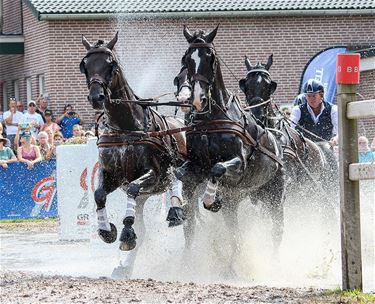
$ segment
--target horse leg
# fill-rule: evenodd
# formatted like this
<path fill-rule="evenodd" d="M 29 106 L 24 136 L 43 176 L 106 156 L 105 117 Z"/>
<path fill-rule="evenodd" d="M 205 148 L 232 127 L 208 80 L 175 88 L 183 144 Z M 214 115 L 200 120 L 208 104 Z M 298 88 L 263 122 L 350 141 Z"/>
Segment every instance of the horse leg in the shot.
<path fill-rule="evenodd" d="M 104 242 L 108 243 L 112 243 L 116 241 L 117 235 L 117 230 L 114 224 L 109 223 L 105 205 L 106 205 L 106 199 L 108 194 L 112 192 L 118 187 L 118 183 L 116 182 L 114 178 L 111 178 L 110 174 L 102 169 L 99 169 L 99 184 L 98 188 L 94 191 L 94 196 L 97 207 L 96 212 L 97 212 L 98 232 L 99 236 Z"/>
<path fill-rule="evenodd" d="M 229 203 L 223 205 L 222 211 L 224 220 L 226 225 L 228 229 L 228 235 L 230 235 L 229 244 L 230 248 L 231 256 L 230 256 L 228 273 L 226 275 L 230 275 L 235 278 L 235 273 L 234 266 L 235 258 L 239 255 L 240 249 L 240 244 L 241 244 L 239 231 L 238 220 L 238 212 L 239 202 L 231 197 L 225 197 L 225 201 Z"/>
<path fill-rule="evenodd" d="M 169 194 L 171 202 L 171 206 L 172 206 L 169 210 L 166 221 L 167 220 L 169 223 L 169 227 L 172 227 L 177 226 L 182 224 L 186 217 L 185 216 L 184 211 L 182 207 L 183 203 L 182 190 L 182 184 L 181 180 L 173 179 L 171 189 L 169 190 Z"/>
<path fill-rule="evenodd" d="M 127 203 L 127 207 L 124 220 L 123 221 L 124 227 L 121 234 L 120 239 L 120 249 L 124 251 L 128 251 L 134 249 L 136 245 L 137 236 L 132 226 L 133 226 L 135 218 L 136 197 L 138 196 L 141 189 L 146 189 L 156 184 L 157 178 L 154 170 L 150 169 L 148 172 L 139 178 L 131 182 L 128 186 L 127 192 L 128 198 Z"/>
<path fill-rule="evenodd" d="M 273 251 L 276 257 L 282 240 L 284 229 L 284 208 L 286 189 L 286 181 L 283 169 L 281 169 L 271 180 L 260 188 L 257 192 L 257 197 L 261 199 L 265 203 L 266 207 L 270 214 L 272 222 L 272 229 Z"/>
<path fill-rule="evenodd" d="M 221 209 L 222 205 L 221 199 L 216 198 L 216 194 L 218 185 L 218 179 L 225 175 L 233 179 L 237 179 L 237 176 L 242 176 L 240 171 L 243 166 L 243 163 L 239 156 L 225 162 L 220 162 L 215 164 L 211 170 L 211 179 L 208 181 L 205 192 L 202 199 L 204 206 L 204 208 L 213 212 L 217 212 Z"/>
<path fill-rule="evenodd" d="M 148 197 L 141 196 L 135 208 L 136 216 L 135 215 L 136 220 L 134 225 L 138 235 L 138 245 L 135 249 L 125 253 L 125 256 L 120 259 L 120 265 L 115 268 L 112 273 L 111 277 L 121 279 L 128 279 L 132 276 L 135 260 L 139 249 L 143 242 L 145 235 L 145 231 L 144 219 L 143 215 L 144 205 Z"/>

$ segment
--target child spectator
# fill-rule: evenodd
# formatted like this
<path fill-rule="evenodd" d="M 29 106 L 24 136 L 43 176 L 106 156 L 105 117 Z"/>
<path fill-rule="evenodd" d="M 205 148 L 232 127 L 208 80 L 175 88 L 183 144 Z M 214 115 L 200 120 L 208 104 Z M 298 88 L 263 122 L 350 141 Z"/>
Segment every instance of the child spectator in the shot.
<path fill-rule="evenodd" d="M 73 137 L 69 138 L 65 143 L 68 144 L 83 144 L 87 143 L 87 137 L 84 136 L 84 133 L 81 126 L 77 124 L 73 126 Z"/>
<path fill-rule="evenodd" d="M 47 127 L 46 129 L 45 127 L 43 131 L 47 133 L 48 137 L 48 142 L 52 147 L 54 144 L 54 138 L 55 132 L 53 132 L 53 130 L 51 128 Z"/>
<path fill-rule="evenodd" d="M 12 163 L 17 161 L 17 159 L 14 153 L 10 147 L 9 146 L 5 146 L 8 144 L 9 140 L 3 137 L 1 133 L 0 136 L 0 167 L 7 169 L 9 163 Z"/>
<path fill-rule="evenodd" d="M 32 169 L 35 163 L 39 162 L 42 160 L 39 148 L 35 145 L 31 144 L 31 141 L 32 135 L 30 131 L 23 131 L 21 134 L 21 145 L 18 149 L 17 152 L 18 160 L 26 164 L 28 169 Z"/>
<path fill-rule="evenodd" d="M 369 148 L 369 143 L 368 139 L 364 136 L 360 136 L 359 138 L 358 136 L 358 145 L 359 161 L 360 163 L 369 162 L 375 162 L 375 152 L 371 151 L 370 146 Z"/>
<path fill-rule="evenodd" d="M 53 121 L 53 114 L 51 110 L 47 109 L 46 109 L 44 113 L 45 123 L 41 129 L 43 131 L 45 131 L 46 128 L 51 128 L 53 132 L 54 133 L 55 133 L 61 130 L 61 128 L 58 124 Z"/>
<path fill-rule="evenodd" d="M 39 145 L 40 151 L 42 158 L 42 160 L 50 160 L 53 156 L 53 146 L 49 144 L 48 138 L 48 134 L 44 131 L 40 131 L 38 135 Z"/>

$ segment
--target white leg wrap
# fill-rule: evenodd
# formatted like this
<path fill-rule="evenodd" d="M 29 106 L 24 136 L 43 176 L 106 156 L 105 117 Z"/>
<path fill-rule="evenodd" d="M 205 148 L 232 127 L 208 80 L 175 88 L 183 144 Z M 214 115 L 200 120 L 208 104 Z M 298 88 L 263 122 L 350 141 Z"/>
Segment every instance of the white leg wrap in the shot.
<path fill-rule="evenodd" d="M 172 182 L 172 186 L 170 191 L 171 195 L 170 194 L 171 199 L 171 203 L 172 207 L 178 207 L 182 205 L 183 204 L 182 189 L 182 182 L 176 179 Z"/>
<path fill-rule="evenodd" d="M 213 183 L 210 181 L 208 181 L 205 192 L 203 196 L 202 200 L 205 206 L 208 207 L 212 205 L 215 199 L 218 183 Z"/>
<path fill-rule="evenodd" d="M 97 211 L 97 216 L 98 228 L 102 230 L 111 231 L 111 230 L 107 215 L 106 209 L 105 207 Z"/>
<path fill-rule="evenodd" d="M 136 202 L 134 198 L 128 196 L 127 201 L 127 208 L 125 213 L 125 217 L 134 217 L 135 219 L 135 210 Z"/>

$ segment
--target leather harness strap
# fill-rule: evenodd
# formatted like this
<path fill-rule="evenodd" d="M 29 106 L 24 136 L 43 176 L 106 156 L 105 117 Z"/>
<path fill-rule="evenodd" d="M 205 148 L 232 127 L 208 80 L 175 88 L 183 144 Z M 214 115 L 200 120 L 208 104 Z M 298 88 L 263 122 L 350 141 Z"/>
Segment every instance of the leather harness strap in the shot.
<path fill-rule="evenodd" d="M 253 138 L 249 132 L 240 124 L 236 122 L 228 120 L 214 120 L 203 124 L 199 124 L 195 126 L 192 130 L 188 130 L 186 134 L 203 133 L 231 133 L 241 137 L 242 140 L 249 145 L 253 146 L 260 151 L 278 163 L 282 166 L 284 165 L 282 160 L 274 153 L 259 144 L 259 142 Z"/>

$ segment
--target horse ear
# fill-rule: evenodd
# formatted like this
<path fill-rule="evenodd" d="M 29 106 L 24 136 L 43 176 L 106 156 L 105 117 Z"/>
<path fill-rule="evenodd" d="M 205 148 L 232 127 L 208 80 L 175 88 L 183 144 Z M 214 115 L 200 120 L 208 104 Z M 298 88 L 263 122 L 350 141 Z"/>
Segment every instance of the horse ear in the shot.
<path fill-rule="evenodd" d="M 186 39 L 189 43 L 193 42 L 194 38 L 195 39 L 194 35 L 191 34 L 187 26 L 185 24 L 184 27 L 183 33 Z"/>
<path fill-rule="evenodd" d="M 275 91 L 277 87 L 277 83 L 273 81 L 271 81 L 270 91 L 270 95 L 272 95 Z"/>
<path fill-rule="evenodd" d="M 90 50 L 92 47 L 91 45 L 84 35 L 82 33 L 82 42 L 86 49 L 86 50 Z"/>
<path fill-rule="evenodd" d="M 245 64 L 248 71 L 249 71 L 253 68 L 251 63 L 247 56 L 245 56 Z"/>
<path fill-rule="evenodd" d="M 268 59 L 268 61 L 266 65 L 265 64 L 265 69 L 268 70 L 270 70 L 268 69 L 272 66 L 273 62 L 273 54 L 271 54 Z"/>
<path fill-rule="evenodd" d="M 245 91 L 246 79 L 241 79 L 239 82 L 239 86 L 241 90 L 245 93 Z"/>
<path fill-rule="evenodd" d="M 217 31 L 219 27 L 220 24 L 218 24 L 216 28 L 211 32 L 208 34 L 204 36 L 204 39 L 206 43 L 212 43 L 212 42 L 214 39 L 217 33 Z"/>
<path fill-rule="evenodd" d="M 107 44 L 107 48 L 111 50 L 112 50 L 116 43 L 118 39 L 118 31 L 117 31 L 113 39 Z"/>

